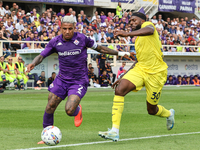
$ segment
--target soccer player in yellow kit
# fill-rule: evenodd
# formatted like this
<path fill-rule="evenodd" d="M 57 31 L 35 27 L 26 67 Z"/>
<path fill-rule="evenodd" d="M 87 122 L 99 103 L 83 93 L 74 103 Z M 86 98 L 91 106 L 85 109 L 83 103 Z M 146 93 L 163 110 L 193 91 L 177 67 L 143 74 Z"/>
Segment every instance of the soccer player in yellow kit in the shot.
<path fill-rule="evenodd" d="M 138 62 L 133 65 L 122 78 L 118 80 L 114 83 L 112 87 L 115 88 L 115 94 L 113 102 L 112 113 L 112 129 L 108 131 L 104 132 L 99 132 L 99 136 L 106 139 L 110 139 L 114 141 L 119 141 L 119 130 L 121 118 L 124 106 L 124 96 L 131 91 L 135 91 L 136 92 L 140 90 L 145 86 L 146 90 L 147 97 L 146 95 L 147 108 L 148 114 L 167 118 L 167 129 L 170 130 L 173 128 L 175 122 L 174 117 L 175 113 L 174 109 L 167 110 L 162 106 L 158 104 L 161 95 L 161 91 L 167 79 L 167 68 L 168 68 L 167 64 L 163 61 L 163 57 L 161 41 L 159 40 L 159 36 L 153 23 L 146 21 L 146 16 L 141 13 L 137 12 L 132 15 L 129 22 L 132 28 L 132 32 L 116 31 L 115 36 L 119 36 L 124 37 L 129 36 L 134 37 L 132 36 L 137 36 L 135 44 L 137 59 Z"/>

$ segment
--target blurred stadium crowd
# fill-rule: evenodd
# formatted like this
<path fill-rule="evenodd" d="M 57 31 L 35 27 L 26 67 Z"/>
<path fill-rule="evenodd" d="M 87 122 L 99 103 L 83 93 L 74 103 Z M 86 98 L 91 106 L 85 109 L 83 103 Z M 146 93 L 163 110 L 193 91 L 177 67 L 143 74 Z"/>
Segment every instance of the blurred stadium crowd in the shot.
<path fill-rule="evenodd" d="M 26 12 L 14 2 L 11 9 L 8 5 L 4 6 L 2 1 L 0 1 L 0 40 L 6 40 L 3 44 L 3 54 L 9 64 L 10 59 L 13 59 L 10 56 L 16 57 L 16 51 L 20 49 L 31 49 L 31 43 L 20 43 L 20 41 L 49 41 L 56 36 L 61 34 L 61 18 L 66 15 L 73 16 L 74 20 L 77 22 L 75 32 L 79 32 L 84 34 L 98 43 L 101 43 L 108 46 L 109 48 L 114 49 L 114 45 L 108 45 L 108 43 L 113 43 L 117 44 L 116 49 L 119 51 L 125 51 L 136 52 L 134 45 L 129 46 L 126 44 L 134 44 L 137 37 L 115 38 L 113 32 L 116 30 L 123 30 L 126 32 L 131 32 L 131 28 L 128 23 L 131 16 L 132 16 L 132 12 L 126 12 L 122 13 L 121 3 L 119 3 L 116 10 L 116 14 L 109 12 L 106 15 L 102 10 L 101 12 L 95 11 L 94 14 L 86 15 L 83 10 L 77 12 L 70 8 L 67 11 L 61 8 L 60 12 L 54 12 L 51 7 L 41 14 L 40 15 L 34 7 L 31 12 Z M 182 18 L 167 18 L 167 20 L 163 20 L 162 15 L 154 16 L 150 19 L 146 14 L 147 21 L 151 21 L 155 26 L 160 36 L 160 40 L 164 46 L 163 51 L 166 52 L 200 52 L 200 48 L 189 47 L 192 46 L 200 46 L 200 21 L 194 18 L 189 21 L 188 17 Z M 94 73 L 90 66 L 88 74 L 90 79 L 92 79 L 91 86 L 107 86 L 113 83 L 116 75 L 107 68 L 111 64 L 104 62 L 99 64 L 100 60 L 103 59 L 107 60 L 112 59 L 112 56 L 104 55 L 106 56 L 98 55 L 93 58 L 97 63 L 99 70 L 99 76 L 97 77 L 93 76 Z M 189 80 L 191 84 L 199 83 L 199 81 L 193 81 L 193 79 L 200 78 L 198 75 L 194 77 L 179 77 L 169 76 L 166 84 L 185 84 Z M 33 49 L 44 49 L 46 45 L 45 43 L 36 43 Z M 35 86 L 45 82 L 39 80 L 37 76 L 34 76 Z M 20 86 L 20 81 L 23 78 L 25 82 L 26 81 L 25 77 L 32 78 L 24 72 L 24 78 L 16 77 Z M 1 72 L 5 72 L 5 68 L 0 64 Z M 124 73 L 125 71 L 120 66 L 119 72 Z M 136 60 L 136 56 L 133 58 L 129 58 L 129 60 Z M 118 57 L 119 60 L 127 60 L 124 58 Z M 13 41 L 19 41 L 19 43 L 11 43 Z M 19 69 L 17 73 L 20 73 Z M 8 42 L 8 40 L 12 41 Z M 118 71 L 117 75 L 119 75 Z M 47 84 L 43 86 L 49 85 Z"/>
<path fill-rule="evenodd" d="M 0 40 L 25 41 L 48 41 L 56 36 L 61 34 L 60 28 L 61 26 L 61 18 L 66 15 L 73 16 L 75 21 L 77 22 L 76 27 L 76 32 L 80 32 L 86 35 L 91 37 L 95 41 L 99 43 L 117 43 L 117 51 L 135 51 L 134 46 L 128 46 L 125 44 L 134 44 L 136 37 L 114 38 L 113 32 L 116 30 L 123 30 L 127 32 L 131 32 L 131 28 L 128 23 L 132 13 L 131 11 L 129 12 L 120 13 L 121 9 L 121 2 L 116 10 L 116 15 L 115 13 L 108 12 L 106 15 L 102 10 L 101 12 L 95 11 L 94 14 L 86 15 L 82 9 L 79 13 L 75 11 L 71 8 L 67 11 L 61 8 L 60 12 L 54 12 L 51 7 L 41 14 L 38 14 L 35 8 L 29 12 L 25 12 L 17 3 L 13 3 L 13 7 L 10 9 L 8 5 L 4 6 L 2 1 L 0 1 Z M 158 15 L 158 19 L 155 15 L 151 20 L 147 14 L 147 21 L 151 21 L 155 25 L 160 36 L 161 41 L 163 45 L 171 45 L 168 47 L 164 47 L 164 51 L 173 52 L 179 51 L 194 52 L 200 52 L 200 49 L 190 48 L 189 49 L 189 45 L 197 46 L 200 45 L 199 37 L 200 25 L 200 21 L 194 18 L 189 21 L 188 17 L 182 18 L 172 18 L 174 19 L 167 18 L 167 20 L 163 20 L 162 15 Z M 12 43 L 4 42 L 4 49 L 5 53 L 11 50 L 15 51 L 19 49 L 31 49 L 31 43 L 20 44 L 22 43 Z M 45 48 L 46 44 L 41 43 L 39 44 L 35 44 L 33 48 Z M 181 47 L 185 44 L 185 48 Z M 10 55 L 8 52 L 6 56 Z M 179 46 L 172 46 L 177 45 Z"/>

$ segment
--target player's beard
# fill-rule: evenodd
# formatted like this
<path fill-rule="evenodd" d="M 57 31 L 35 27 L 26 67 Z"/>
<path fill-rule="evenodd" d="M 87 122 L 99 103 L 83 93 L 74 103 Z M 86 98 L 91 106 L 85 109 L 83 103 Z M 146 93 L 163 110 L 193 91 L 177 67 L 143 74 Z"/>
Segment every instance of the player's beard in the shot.
<path fill-rule="evenodd" d="M 67 41 L 71 40 L 72 36 L 73 38 L 74 32 L 72 35 L 68 35 L 69 37 L 68 38 L 63 35 L 63 39 Z"/>
<path fill-rule="evenodd" d="M 133 31 L 141 29 L 141 24 L 137 25 L 134 29 L 132 27 L 132 31 Z"/>

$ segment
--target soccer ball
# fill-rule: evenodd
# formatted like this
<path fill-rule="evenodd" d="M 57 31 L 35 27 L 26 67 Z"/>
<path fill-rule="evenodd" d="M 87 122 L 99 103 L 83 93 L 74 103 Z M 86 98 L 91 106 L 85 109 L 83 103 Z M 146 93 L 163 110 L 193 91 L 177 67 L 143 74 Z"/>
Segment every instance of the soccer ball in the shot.
<path fill-rule="evenodd" d="M 62 134 L 59 128 L 55 126 L 46 126 L 48 127 L 44 128 L 41 134 L 41 138 L 43 142 L 47 145 L 53 146 L 58 144 L 61 140 L 62 136 Z"/>

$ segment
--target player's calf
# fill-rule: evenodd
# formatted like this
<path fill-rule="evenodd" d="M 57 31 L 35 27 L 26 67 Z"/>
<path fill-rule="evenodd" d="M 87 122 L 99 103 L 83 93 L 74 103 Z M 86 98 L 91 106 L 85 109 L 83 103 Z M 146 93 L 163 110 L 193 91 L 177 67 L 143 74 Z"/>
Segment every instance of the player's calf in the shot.
<path fill-rule="evenodd" d="M 79 104 L 81 99 L 80 98 L 79 96 L 75 95 L 70 95 L 66 103 L 65 109 L 66 113 L 70 116 L 74 116 L 74 123 L 76 127 L 79 127 L 81 124 L 83 119 L 82 114 L 82 108 L 80 104 Z"/>
<path fill-rule="evenodd" d="M 62 100 L 62 99 L 53 93 L 50 92 L 48 98 L 48 103 L 46 107 L 45 111 L 50 114 L 54 113 L 54 112 L 59 104 Z"/>
<path fill-rule="evenodd" d="M 48 98 L 48 103 L 45 110 L 43 118 L 43 128 L 44 128 L 50 125 L 53 125 L 54 121 L 54 112 L 59 104 L 62 100 L 62 99 L 53 93 L 50 92 Z"/>
<path fill-rule="evenodd" d="M 147 105 L 147 110 L 149 115 L 156 115 L 158 111 L 157 105 L 153 105 L 150 107 L 151 106 L 148 107 Z"/>

